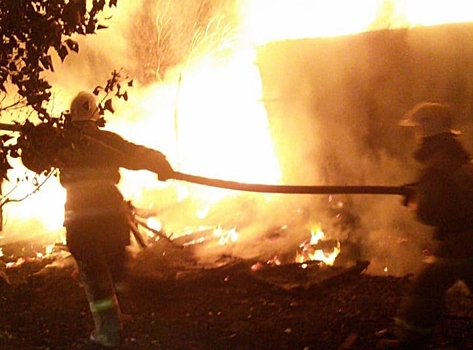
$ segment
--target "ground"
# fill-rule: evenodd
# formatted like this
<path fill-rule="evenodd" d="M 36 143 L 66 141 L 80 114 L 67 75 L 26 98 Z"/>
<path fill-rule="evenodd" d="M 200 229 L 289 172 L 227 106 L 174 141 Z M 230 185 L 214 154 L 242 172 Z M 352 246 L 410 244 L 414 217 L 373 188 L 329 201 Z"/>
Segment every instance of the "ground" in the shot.
<path fill-rule="evenodd" d="M 391 323 L 391 318 L 411 277 L 370 276 L 363 271 L 364 263 L 337 269 L 315 265 L 303 271 L 295 265 L 264 269 L 255 274 L 255 262 L 239 261 L 226 262 L 215 268 L 203 268 L 196 266 L 183 270 L 182 256 L 176 257 L 181 267 L 181 274 L 176 274 L 176 265 L 172 258 L 151 260 L 144 254 L 131 268 L 130 291 L 120 296 L 121 307 L 127 316 L 123 337 L 123 349 L 205 350 L 226 349 L 290 349 L 345 350 L 372 349 L 382 333 Z M 93 328 L 93 322 L 88 310 L 88 305 L 72 259 L 63 254 L 44 258 L 28 258 L 22 263 L 5 269 L 10 285 L 0 278 L 0 349 L 24 350 L 39 349 L 46 350 L 99 349 L 87 343 L 87 336 Z M 473 299 L 463 288 L 456 288 L 449 293 L 448 310 L 442 329 L 437 332 L 435 349 L 473 349 Z M 150 273 L 142 273 L 156 264 L 162 264 Z M 8 253 L 3 258 L 7 263 Z"/>

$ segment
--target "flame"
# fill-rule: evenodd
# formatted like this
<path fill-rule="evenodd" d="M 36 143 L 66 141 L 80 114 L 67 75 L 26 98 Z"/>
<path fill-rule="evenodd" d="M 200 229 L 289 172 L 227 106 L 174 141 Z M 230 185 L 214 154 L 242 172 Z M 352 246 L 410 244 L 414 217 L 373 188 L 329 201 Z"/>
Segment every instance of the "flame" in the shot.
<path fill-rule="evenodd" d="M 304 263 L 308 261 L 320 261 L 330 266 L 334 265 L 335 260 L 340 252 L 340 243 L 337 239 L 337 246 L 333 247 L 332 251 L 328 252 L 323 249 L 315 249 L 318 243 L 324 239 L 325 235 L 320 226 L 318 225 L 311 229 L 311 236 L 308 241 L 304 242 L 300 245 L 301 250 L 300 254 L 298 251 L 295 261 L 298 263 Z"/>
<path fill-rule="evenodd" d="M 148 227 L 157 231 L 161 231 L 163 227 L 161 221 L 153 217 L 152 217 L 148 219 L 147 222 Z M 151 236 L 151 233 L 150 234 Z"/>
<path fill-rule="evenodd" d="M 229 243 L 233 243 L 237 241 L 238 239 L 238 233 L 235 228 L 229 230 L 225 230 L 220 227 L 218 227 L 218 228 L 214 230 L 214 235 L 219 238 L 219 243 L 220 245 L 224 245 Z"/>
<path fill-rule="evenodd" d="M 23 167 L 21 163 L 16 159 L 12 159 L 11 162 L 13 169 L 9 170 L 8 175 L 10 179 L 17 179 L 17 181 L 4 181 L 2 187 L 2 192 L 9 195 L 11 202 L 2 207 L 4 220 L 4 226 L 5 234 L 3 238 L 23 237 L 47 233 L 52 233 L 56 234 L 62 230 L 62 222 L 64 214 L 65 191 L 59 184 L 57 180 L 52 175 L 51 181 L 44 176 L 39 176 Z M 40 190 L 37 190 L 37 184 L 41 184 Z M 34 227 L 34 233 L 30 228 Z"/>
<path fill-rule="evenodd" d="M 281 170 L 271 142 L 271 133 L 262 99 L 262 85 L 257 68 L 254 64 L 255 46 L 279 40 L 347 35 L 375 29 L 471 21 L 472 17 L 469 2 L 461 0 L 438 1 L 422 0 L 338 0 L 324 1 L 302 0 L 248 0 L 241 2 L 236 16 L 240 22 L 238 37 L 220 44 L 228 54 L 216 56 L 213 52 L 200 52 L 170 72 L 165 80 L 148 88 L 139 90 L 139 94 L 110 120 L 107 127 L 137 142 L 163 151 L 177 170 L 201 175 L 245 182 L 280 183 Z M 63 206 L 66 196 L 56 178 L 51 178 L 37 193 L 20 202 L 5 206 L 5 237 L 31 231 L 31 223 L 35 224 L 35 232 L 55 232 L 62 229 Z M 191 197 L 197 198 L 193 214 L 196 219 L 205 219 L 213 205 L 233 192 L 172 182 L 158 183 L 154 174 L 124 171 L 120 187 L 126 197 L 138 206 L 151 209 L 155 206 L 147 195 L 152 191 L 169 190 L 174 196 L 164 204 L 184 201 Z M 20 198 L 34 189 L 28 181 L 22 181 L 20 185 L 12 181 L 4 184 L 2 190 L 4 194 L 13 190 Z M 236 229 L 226 230 L 217 227 L 215 231 L 222 243 L 234 242 L 238 236 Z M 339 247 L 329 255 L 317 251 L 309 253 L 309 258 L 333 263 Z M 324 238 L 321 228 L 311 229 L 309 248 Z M 32 178 L 33 174 L 27 172 L 18 164 L 14 164 L 15 168 L 9 177 Z M 179 216 L 179 222 L 187 222 L 187 217 Z M 184 228 L 180 227 L 174 233 L 184 233 Z M 68 108 L 65 100 L 62 105 Z"/>
<path fill-rule="evenodd" d="M 447 23 L 470 22 L 473 18 L 471 11 L 471 5 L 467 2 L 460 0 L 449 1 L 411 0 L 360 0 L 356 1 L 344 0 L 323 1 L 301 0 L 250 0 L 241 8 L 242 16 L 245 20 L 244 25 L 244 35 L 247 40 L 259 45 L 278 40 L 324 37 L 354 34 L 375 29 L 379 29 L 409 27 L 421 25 L 426 26 Z"/>
<path fill-rule="evenodd" d="M 243 17 L 246 18 L 244 35 L 250 41 L 259 45 L 272 41 L 279 40 L 333 36 L 359 32 L 366 29 L 369 24 L 376 18 L 376 0 L 368 1 L 312 1 L 308 0 L 290 1 L 273 1 L 258 0 L 246 2 L 246 6 L 242 7 Z"/>

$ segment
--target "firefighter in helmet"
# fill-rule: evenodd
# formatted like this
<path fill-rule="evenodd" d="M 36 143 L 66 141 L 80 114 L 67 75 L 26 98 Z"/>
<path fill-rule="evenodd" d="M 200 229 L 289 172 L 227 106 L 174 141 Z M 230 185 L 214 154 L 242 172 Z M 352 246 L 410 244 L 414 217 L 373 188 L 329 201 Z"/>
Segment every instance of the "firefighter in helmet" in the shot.
<path fill-rule="evenodd" d="M 473 285 L 473 171 L 470 161 L 471 157 L 459 140 L 460 132 L 452 129 L 454 115 L 450 106 L 444 103 L 432 102 L 422 102 L 411 109 L 401 121 L 400 125 L 413 127 L 418 145 L 414 157 L 422 166 L 413 194 L 407 199 L 407 203 L 414 211 L 418 220 L 422 223 L 434 228 L 433 238 L 436 243 L 433 258 L 427 260 L 411 282 L 410 290 L 403 299 L 394 319 L 394 324 L 378 345 L 378 349 L 419 349 L 430 348 L 435 330 L 444 309 L 446 292 L 458 281 L 463 281 L 471 289 Z"/>
<path fill-rule="evenodd" d="M 117 186 L 120 179 L 120 167 L 135 170 L 143 169 L 156 173 L 159 180 L 164 181 L 173 177 L 174 172 L 166 158 L 161 152 L 129 142 L 116 134 L 99 128 L 97 122 L 100 118 L 95 96 L 87 92 L 80 92 L 72 101 L 70 108 L 71 122 L 65 129 L 65 136 L 72 146 L 62 150 L 59 156 L 59 177 L 61 184 L 66 190 L 65 216 L 64 225 L 66 229 L 67 246 L 77 263 L 95 325 L 95 329 L 90 338 L 92 342 L 105 347 L 112 347 L 120 345 L 120 332 L 122 328 L 122 316 L 117 297 L 117 286 L 124 280 L 127 254 L 126 246 L 130 244 L 130 231 L 128 217 L 128 208 Z"/>

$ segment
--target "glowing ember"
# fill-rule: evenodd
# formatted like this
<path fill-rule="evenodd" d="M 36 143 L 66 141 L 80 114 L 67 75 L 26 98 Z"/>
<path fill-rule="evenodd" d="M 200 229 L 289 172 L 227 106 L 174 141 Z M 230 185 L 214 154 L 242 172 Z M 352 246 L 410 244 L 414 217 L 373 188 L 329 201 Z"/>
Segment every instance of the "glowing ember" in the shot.
<path fill-rule="evenodd" d="M 276 255 L 271 258 L 272 259 L 267 260 L 266 264 L 269 265 L 274 266 L 278 266 L 282 265 L 282 263 L 279 256 Z"/>
<path fill-rule="evenodd" d="M 28 259 L 23 258 L 19 258 L 17 261 L 13 262 L 7 262 L 6 264 L 6 268 L 13 268 L 18 267 L 24 264 L 27 260 Z"/>
<path fill-rule="evenodd" d="M 22 256 L 18 257 L 18 253 L 14 253 L 10 254 L 5 258 L 8 260 L 12 260 L 5 263 L 6 268 L 15 268 L 19 267 L 28 262 L 32 261 L 36 261 L 50 258 L 56 261 L 69 257 L 70 253 L 65 248 L 65 237 L 63 236 L 62 241 L 55 242 L 57 243 L 47 245 L 43 247 L 38 247 L 36 251 L 27 252 L 26 256 Z M 4 256 L 0 247 L 0 257 Z M 35 249 L 35 247 L 31 247 Z"/>

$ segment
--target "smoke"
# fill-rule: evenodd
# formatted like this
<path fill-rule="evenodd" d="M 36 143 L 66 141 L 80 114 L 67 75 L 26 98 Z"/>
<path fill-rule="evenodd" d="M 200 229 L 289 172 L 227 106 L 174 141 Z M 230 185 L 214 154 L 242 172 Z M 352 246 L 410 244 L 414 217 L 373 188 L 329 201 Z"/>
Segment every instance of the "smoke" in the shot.
<path fill-rule="evenodd" d="M 334 185 L 401 185 L 415 180 L 419 168 L 411 156 L 416 146 L 410 131 L 397 126 L 399 119 L 414 104 L 424 100 L 440 100 L 452 103 L 458 110 L 457 124 L 464 130 L 471 130 L 471 76 L 470 71 L 471 45 L 466 43 L 473 27 L 468 24 L 380 31 L 341 37 L 282 41 L 269 43 L 260 48 L 258 58 L 262 73 L 269 116 L 274 129 L 283 167 L 286 181 L 303 181 Z M 353 215 L 359 217 L 359 226 L 352 229 L 352 239 L 362 244 L 364 254 L 371 262 L 371 272 L 401 274 L 413 271 L 422 258 L 422 251 L 430 247 L 430 229 L 416 222 L 414 214 L 402 206 L 400 197 L 378 196 L 350 196 L 345 199 Z M 465 145 L 471 144 L 471 138 L 463 137 Z M 273 74 L 277 67 L 278 75 Z"/>

